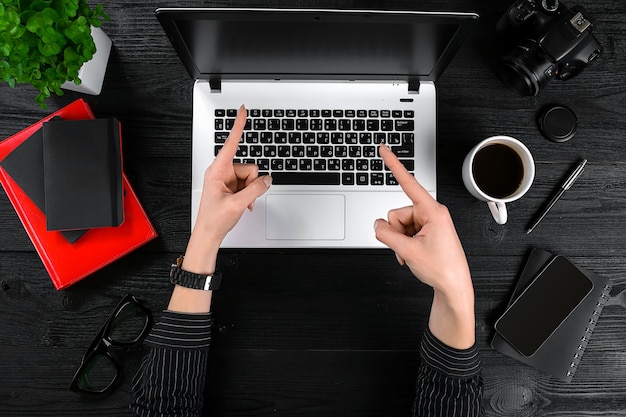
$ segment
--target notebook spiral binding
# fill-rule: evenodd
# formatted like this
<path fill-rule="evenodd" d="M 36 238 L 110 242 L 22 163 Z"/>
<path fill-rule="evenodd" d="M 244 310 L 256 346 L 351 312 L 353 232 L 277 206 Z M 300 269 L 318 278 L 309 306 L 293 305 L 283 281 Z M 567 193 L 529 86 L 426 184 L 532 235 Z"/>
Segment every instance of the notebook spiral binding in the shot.
<path fill-rule="evenodd" d="M 567 371 L 567 377 L 573 376 L 577 369 L 582 358 L 584 351 L 585 350 L 603 309 L 607 302 L 610 298 L 609 294 L 612 288 L 609 284 L 605 285 L 602 293 L 598 301 L 586 328 L 583 335 L 581 336 L 581 340 L 576 352 L 570 365 L 570 370 Z"/>

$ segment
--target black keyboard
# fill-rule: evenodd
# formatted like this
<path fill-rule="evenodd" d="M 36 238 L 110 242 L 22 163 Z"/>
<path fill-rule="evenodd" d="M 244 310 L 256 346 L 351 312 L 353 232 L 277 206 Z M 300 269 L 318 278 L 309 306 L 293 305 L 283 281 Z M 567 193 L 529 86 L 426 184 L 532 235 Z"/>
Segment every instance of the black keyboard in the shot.
<path fill-rule="evenodd" d="M 414 112 L 409 110 L 340 110 L 250 109 L 243 136 L 237 152 L 235 162 L 258 164 L 260 175 L 271 174 L 274 184 L 293 185 L 359 185 L 390 186 L 397 185 L 395 178 L 379 157 L 378 148 L 379 143 L 386 143 L 399 158 L 409 172 L 414 173 Z M 215 113 L 215 155 L 219 151 L 229 134 L 237 114 L 237 109 L 217 109 Z"/>

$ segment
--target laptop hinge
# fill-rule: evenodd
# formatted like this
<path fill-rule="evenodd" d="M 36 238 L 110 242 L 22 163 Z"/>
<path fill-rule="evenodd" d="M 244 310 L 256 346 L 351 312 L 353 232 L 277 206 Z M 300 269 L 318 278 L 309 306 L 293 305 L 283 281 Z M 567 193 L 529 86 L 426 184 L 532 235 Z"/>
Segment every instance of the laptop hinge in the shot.
<path fill-rule="evenodd" d="M 411 94 L 419 94 L 420 86 L 420 81 L 417 79 L 409 79 L 408 92 Z"/>
<path fill-rule="evenodd" d="M 212 93 L 220 93 L 221 91 L 221 80 L 219 79 L 211 79 L 209 80 L 210 88 Z"/>

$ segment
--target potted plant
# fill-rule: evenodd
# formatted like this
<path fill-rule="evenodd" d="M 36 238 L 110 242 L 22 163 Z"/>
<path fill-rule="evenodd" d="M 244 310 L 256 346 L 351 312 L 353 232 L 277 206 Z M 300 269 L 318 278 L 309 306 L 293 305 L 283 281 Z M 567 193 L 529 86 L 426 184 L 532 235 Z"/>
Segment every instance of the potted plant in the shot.
<path fill-rule="evenodd" d="M 18 83 L 30 83 L 39 93 L 34 100 L 43 108 L 47 107 L 43 101 L 53 93 L 63 95 L 62 88 L 72 89 L 80 87 L 86 77 L 79 72 L 85 63 L 92 61 L 97 50 L 103 49 L 104 69 L 108 60 L 111 44 L 110 39 L 99 29 L 103 19 L 110 20 L 100 4 L 91 9 L 85 0 L 0 0 L 0 79 L 8 83 L 12 88 Z M 88 87 L 82 91 L 99 95 L 99 87 Z M 105 39 L 102 48 L 93 41 L 103 34 Z M 102 72 L 100 87 L 104 76 Z"/>

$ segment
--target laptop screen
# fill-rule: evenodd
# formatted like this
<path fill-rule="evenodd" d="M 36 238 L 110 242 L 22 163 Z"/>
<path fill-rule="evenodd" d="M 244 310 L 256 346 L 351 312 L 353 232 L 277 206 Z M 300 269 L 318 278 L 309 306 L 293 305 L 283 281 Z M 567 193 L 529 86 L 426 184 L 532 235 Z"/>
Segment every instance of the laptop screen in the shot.
<path fill-rule="evenodd" d="M 209 79 L 231 78 L 236 79 L 396 79 L 433 80 L 437 79 L 467 35 L 470 26 L 478 17 L 474 14 L 308 10 L 266 9 L 157 9 L 157 16 L 192 78 Z"/>

